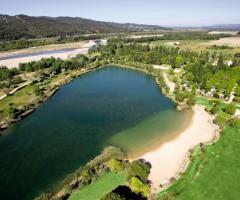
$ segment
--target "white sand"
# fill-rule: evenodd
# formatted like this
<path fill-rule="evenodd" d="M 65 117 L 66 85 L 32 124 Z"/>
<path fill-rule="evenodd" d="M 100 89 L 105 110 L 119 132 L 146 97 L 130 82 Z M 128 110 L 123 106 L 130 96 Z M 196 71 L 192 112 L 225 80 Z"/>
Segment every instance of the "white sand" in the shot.
<path fill-rule="evenodd" d="M 240 118 L 240 109 L 236 109 L 235 116 L 239 118 Z"/>
<path fill-rule="evenodd" d="M 48 58 L 52 57 L 64 59 L 70 58 L 76 56 L 78 54 L 86 54 L 88 52 L 88 48 L 81 48 L 72 51 L 61 53 L 56 53 L 40 55 L 29 56 L 27 57 L 16 58 L 4 60 L 0 60 L 0 66 L 7 66 L 9 68 L 18 67 L 19 63 L 25 63 L 33 61 L 37 61 L 43 58 Z"/>
<path fill-rule="evenodd" d="M 166 70 L 170 69 L 170 66 L 168 65 L 153 65 L 153 68 L 157 69 Z"/>
<path fill-rule="evenodd" d="M 211 35 L 220 34 L 226 34 L 237 35 L 238 31 L 211 31 L 207 33 Z"/>
<path fill-rule="evenodd" d="M 171 178 L 171 177 L 175 177 L 183 166 L 182 166 L 188 151 L 198 144 L 210 141 L 216 136 L 216 132 L 218 129 L 218 127 L 212 123 L 213 117 L 206 112 L 203 107 L 197 105 L 193 108 L 194 114 L 191 122 L 187 129 L 184 130 L 178 137 L 173 140 L 162 145 L 157 149 L 140 157 L 150 162 L 152 166 L 149 178 L 150 181 L 152 181 L 152 185 L 154 190 L 160 190 L 159 185 L 165 182 Z"/>
<path fill-rule="evenodd" d="M 25 63 L 33 61 L 37 61 L 43 58 L 48 58 L 52 57 L 64 59 L 72 58 L 78 54 L 86 54 L 88 53 L 88 49 L 97 44 L 94 41 L 90 40 L 90 41 L 83 43 L 84 42 L 73 44 L 69 43 L 69 47 L 79 47 L 76 49 L 71 50 L 73 51 L 61 52 L 62 53 L 57 52 L 48 54 L 38 55 L 27 56 L 28 54 L 33 52 L 36 53 L 41 51 L 40 49 L 42 48 L 38 47 L 36 48 L 38 49 L 31 48 L 24 50 L 17 51 L 13 52 L 8 52 L 0 53 L 0 57 L 11 56 L 11 55 L 22 54 L 26 54 L 26 57 L 8 59 L 4 60 L 0 60 L 0 66 L 6 66 L 9 68 L 18 67 L 19 63 Z M 61 50 L 63 46 L 53 45 L 48 45 L 48 47 L 41 47 L 49 50 Z M 102 39 L 102 43 L 106 44 L 106 41 Z M 68 47 L 66 45 L 66 43 L 64 47 Z"/>
<path fill-rule="evenodd" d="M 175 89 L 175 83 L 169 80 L 167 73 L 164 72 L 163 75 L 164 78 L 166 83 L 168 86 L 170 90 L 170 93 L 173 93 Z"/>

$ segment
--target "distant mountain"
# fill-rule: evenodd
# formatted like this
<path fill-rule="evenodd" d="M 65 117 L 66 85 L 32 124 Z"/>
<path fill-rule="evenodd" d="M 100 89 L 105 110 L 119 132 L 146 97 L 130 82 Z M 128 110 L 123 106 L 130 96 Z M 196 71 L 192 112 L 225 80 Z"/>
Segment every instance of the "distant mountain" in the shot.
<path fill-rule="evenodd" d="M 201 27 L 212 31 L 240 31 L 240 24 L 217 24 L 219 25 L 216 25 Z"/>
<path fill-rule="evenodd" d="M 119 32 L 131 31 L 154 30 L 165 30 L 166 28 L 161 26 L 153 25 L 148 25 L 127 23 L 125 24 L 109 22 L 96 21 L 88 19 L 77 17 L 48 17 L 44 16 L 40 17 L 35 17 L 24 15 L 8 16 L 10 15 L 0 15 L 0 40 L 9 40 L 25 38 L 36 38 L 45 37 L 62 36 L 78 34 L 102 33 Z"/>

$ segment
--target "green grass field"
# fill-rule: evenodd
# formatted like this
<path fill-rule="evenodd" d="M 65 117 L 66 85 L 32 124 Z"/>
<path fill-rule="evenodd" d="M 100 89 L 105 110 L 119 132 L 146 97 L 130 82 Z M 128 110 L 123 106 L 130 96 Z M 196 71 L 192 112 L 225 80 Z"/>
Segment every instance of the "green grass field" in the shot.
<path fill-rule="evenodd" d="M 193 159 L 185 174 L 176 182 L 169 188 L 158 196 L 160 200 L 164 199 L 189 200 L 187 199 L 200 200 L 235 200 L 240 199 L 240 169 L 240 161 L 239 157 L 240 153 L 240 128 L 226 128 L 224 132 L 219 140 L 216 144 L 208 146 L 203 154 L 200 150 L 200 148 L 196 148 L 193 157 Z"/>
<path fill-rule="evenodd" d="M 202 96 L 197 96 L 196 99 L 196 104 L 205 106 L 206 108 L 210 108 L 212 107 L 209 101 L 212 100 L 216 100 L 218 99 L 204 97 Z M 220 107 L 223 108 L 226 106 L 226 105 L 227 104 L 222 101 L 220 101 Z"/>
<path fill-rule="evenodd" d="M 13 105 L 17 107 L 23 105 L 30 104 L 36 96 L 34 92 L 34 87 L 33 85 L 29 85 L 24 88 L 18 91 L 14 94 L 7 97 L 0 101 L 0 112 L 4 112 L 3 113 L 8 109 L 10 105 Z M 1 119 L 1 115 L 0 117 Z"/>
<path fill-rule="evenodd" d="M 72 200 L 99 200 L 105 196 L 107 194 L 120 185 L 124 185 L 125 183 L 126 178 L 125 174 L 119 173 L 114 173 L 110 172 L 103 175 L 94 182 L 80 190 L 72 194 L 69 199 Z"/>

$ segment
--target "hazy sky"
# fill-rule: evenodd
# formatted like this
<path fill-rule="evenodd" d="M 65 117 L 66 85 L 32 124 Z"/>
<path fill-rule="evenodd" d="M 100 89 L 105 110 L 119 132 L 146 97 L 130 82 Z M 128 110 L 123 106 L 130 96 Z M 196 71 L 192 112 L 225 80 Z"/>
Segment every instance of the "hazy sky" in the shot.
<path fill-rule="evenodd" d="M 240 0 L 144 0 L 77 0 L 0 0 L 0 13 L 13 15 L 20 14 L 24 14 L 36 16 L 76 16 L 104 21 L 125 22 L 131 22 L 148 24 L 169 25 L 196 25 L 222 24 L 231 23 L 240 23 Z"/>

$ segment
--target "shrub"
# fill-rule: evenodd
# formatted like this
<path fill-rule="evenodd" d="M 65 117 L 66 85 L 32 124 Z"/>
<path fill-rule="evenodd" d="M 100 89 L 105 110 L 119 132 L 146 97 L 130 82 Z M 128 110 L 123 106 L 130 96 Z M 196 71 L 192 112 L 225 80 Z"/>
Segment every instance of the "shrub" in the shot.
<path fill-rule="evenodd" d="M 237 127 L 240 126 L 240 119 L 235 117 L 228 120 L 228 125 L 233 127 Z"/>
<path fill-rule="evenodd" d="M 129 183 L 129 187 L 130 187 L 132 191 L 138 194 L 140 194 L 144 197 L 148 197 L 149 193 L 150 193 L 150 189 L 149 185 L 148 185 L 144 183 L 136 177 L 132 177 Z"/>
<path fill-rule="evenodd" d="M 137 177 L 143 181 L 147 180 L 148 174 L 149 176 L 150 170 L 148 166 L 146 166 L 148 165 L 139 160 L 136 161 L 134 161 L 128 166 L 127 173 L 128 178 L 136 176 Z"/>
<path fill-rule="evenodd" d="M 220 110 L 220 106 L 215 106 L 211 108 L 210 112 L 213 114 L 217 114 Z"/>
<path fill-rule="evenodd" d="M 236 111 L 236 105 L 233 103 L 229 103 L 231 104 L 227 104 L 224 110 L 225 112 L 231 115 L 234 115 Z"/>
<path fill-rule="evenodd" d="M 124 167 L 122 163 L 120 163 L 122 162 L 116 159 L 112 159 L 108 162 L 108 166 L 110 170 L 116 172 L 123 171 Z"/>
<path fill-rule="evenodd" d="M 190 107 L 191 106 L 195 105 L 196 101 L 196 100 L 195 96 L 192 95 L 188 97 L 190 98 L 187 99 L 187 103 Z"/>
<path fill-rule="evenodd" d="M 101 199 L 102 200 L 123 200 L 123 198 L 121 198 L 121 196 L 119 194 L 112 192 L 106 195 L 106 196 Z"/>
<path fill-rule="evenodd" d="M 228 119 L 227 118 L 224 114 L 221 114 L 217 115 L 217 116 L 215 120 L 216 123 L 222 128 L 224 128 L 226 125 Z"/>

